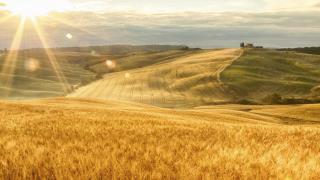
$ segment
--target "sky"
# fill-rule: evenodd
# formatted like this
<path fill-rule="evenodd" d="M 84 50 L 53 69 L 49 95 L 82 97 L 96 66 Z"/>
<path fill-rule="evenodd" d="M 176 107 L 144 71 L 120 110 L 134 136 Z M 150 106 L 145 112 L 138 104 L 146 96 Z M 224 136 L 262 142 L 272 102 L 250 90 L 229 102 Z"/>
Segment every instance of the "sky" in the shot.
<path fill-rule="evenodd" d="M 50 14 L 36 18 L 45 30 L 51 46 L 83 46 L 113 44 L 182 44 L 194 47 L 210 48 L 225 47 L 237 47 L 241 41 L 251 42 L 269 47 L 291 47 L 320 46 L 320 0 L 193 0 L 58 0 L 52 5 L 44 0 L 30 0 L 36 3 L 22 5 L 23 10 L 30 7 L 30 11 L 45 9 L 50 7 Z M 9 47 L 14 34 L 14 28 L 18 25 L 19 18 L 14 18 L 8 22 L 1 22 L 0 37 L 0 48 Z M 22 46 L 26 48 L 39 46 L 38 40 L 31 28 L 27 28 Z M 17 0 L 0 0 L 0 18 L 10 11 L 9 5 L 15 1 L 21 3 Z M 72 39 L 66 38 L 66 34 L 72 34 Z"/>
<path fill-rule="evenodd" d="M 192 0 L 73 0 L 69 2 L 71 2 L 80 8 L 85 9 L 89 7 L 93 10 L 100 10 L 123 11 L 127 11 L 129 10 L 134 11 L 157 12 L 181 12 L 190 11 L 205 12 L 203 11 L 218 12 L 233 11 L 237 12 L 241 11 L 252 12 L 271 11 L 286 10 L 306 10 L 311 9 L 320 2 L 317 0 L 196 0 L 198 1 Z"/>

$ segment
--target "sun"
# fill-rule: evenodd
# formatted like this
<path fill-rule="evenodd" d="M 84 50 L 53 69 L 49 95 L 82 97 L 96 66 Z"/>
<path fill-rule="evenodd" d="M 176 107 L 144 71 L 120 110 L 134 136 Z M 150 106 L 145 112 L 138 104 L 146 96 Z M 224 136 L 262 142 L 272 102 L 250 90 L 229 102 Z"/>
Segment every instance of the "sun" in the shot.
<path fill-rule="evenodd" d="M 18 24 L 14 37 L 9 50 L 8 54 L 5 59 L 3 65 L 1 69 L 0 74 L 8 74 L 8 76 L 4 76 L 0 77 L 0 84 L 4 84 L 7 88 L 4 92 L 4 97 L 8 97 L 10 94 L 10 88 L 13 82 L 13 74 L 15 73 L 16 63 L 19 56 L 19 51 L 14 51 L 21 48 L 22 41 L 25 34 L 27 19 L 29 23 L 30 21 L 29 27 L 33 27 L 33 29 L 38 37 L 40 41 L 52 67 L 63 89 L 66 94 L 71 91 L 68 81 L 65 77 L 57 60 L 54 53 L 51 51 L 50 46 L 46 37 L 45 32 L 38 21 L 36 17 L 39 16 L 43 16 L 47 15 L 51 12 L 57 12 L 66 11 L 70 9 L 70 5 L 67 0 L 4 0 L 0 0 L 1 6 L 0 10 L 6 10 L 12 13 L 7 17 L 13 17 L 10 15 L 17 15 L 21 17 L 21 19 Z M 37 70 L 39 65 L 37 61 L 32 59 L 27 65 L 28 70 L 33 71 Z M 66 36 L 72 39 L 72 34 Z M 50 18 L 49 16 L 46 18 Z"/>
<path fill-rule="evenodd" d="M 66 0 L 54 0 L 56 1 L 48 0 L 4 0 L 5 5 L 6 4 L 5 8 L 13 14 L 18 15 L 23 17 L 27 17 L 32 18 L 40 16 L 45 16 L 54 11 L 64 11 L 70 8 L 70 3 Z"/>

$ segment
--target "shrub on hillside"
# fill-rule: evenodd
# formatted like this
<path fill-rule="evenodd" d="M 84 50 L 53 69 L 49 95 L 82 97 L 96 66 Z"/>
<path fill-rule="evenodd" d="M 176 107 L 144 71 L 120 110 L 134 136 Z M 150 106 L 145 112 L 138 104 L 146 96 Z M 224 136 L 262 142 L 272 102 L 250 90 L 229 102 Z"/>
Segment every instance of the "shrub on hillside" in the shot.
<path fill-rule="evenodd" d="M 311 104 L 315 102 L 311 99 L 295 98 L 283 98 L 281 104 L 287 104 L 285 105 L 296 104 Z"/>
<path fill-rule="evenodd" d="M 190 49 L 188 46 L 184 46 L 180 49 L 183 50 L 190 50 Z"/>
<path fill-rule="evenodd" d="M 237 104 L 248 105 L 258 105 L 258 103 L 254 101 L 246 99 L 242 99 L 236 102 Z"/>
<path fill-rule="evenodd" d="M 266 97 L 262 99 L 262 101 L 264 104 L 273 105 L 280 105 L 278 104 L 284 105 L 301 104 L 313 104 L 320 103 L 320 96 L 316 97 L 301 98 L 289 97 L 282 97 L 281 95 L 274 93 L 276 94 L 271 94 L 266 96 Z"/>
<path fill-rule="evenodd" d="M 266 97 L 262 99 L 262 102 L 266 104 L 282 104 L 282 100 L 283 100 L 281 96 L 282 95 L 280 95 L 276 93 L 272 94 L 270 94 L 266 96 Z"/>
<path fill-rule="evenodd" d="M 304 47 L 302 48 L 290 48 L 280 49 L 278 50 L 285 51 L 294 51 L 298 52 L 303 53 L 313 54 L 320 55 L 320 47 Z"/>

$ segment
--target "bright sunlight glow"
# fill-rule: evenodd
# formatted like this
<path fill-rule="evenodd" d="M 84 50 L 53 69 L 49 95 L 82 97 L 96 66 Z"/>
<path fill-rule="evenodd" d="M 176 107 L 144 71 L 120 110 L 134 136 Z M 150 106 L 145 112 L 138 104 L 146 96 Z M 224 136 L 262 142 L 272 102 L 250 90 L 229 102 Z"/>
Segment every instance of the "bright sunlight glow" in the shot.
<path fill-rule="evenodd" d="M 65 11 L 71 8 L 72 7 L 71 3 L 66 0 L 53 0 L 55 1 L 49 0 L 3 0 L 6 5 L 5 9 L 6 9 L 12 13 L 19 16 L 33 18 L 33 17 L 42 16 L 48 15 L 50 12 L 57 11 Z"/>
<path fill-rule="evenodd" d="M 18 0 L 0 0 L 3 2 L 5 9 L 15 15 L 19 15 L 21 19 L 19 24 L 10 49 L 8 54 L 5 59 L 4 63 L 1 69 L 0 84 L 3 84 L 6 88 L 3 95 L 4 97 L 8 97 L 11 92 L 10 88 L 11 88 L 13 81 L 13 74 L 15 73 L 16 63 L 19 56 L 19 52 L 18 49 L 20 48 L 24 34 L 26 20 L 30 20 L 32 22 L 32 26 L 39 38 L 55 73 L 60 82 L 63 89 L 65 93 L 70 92 L 70 86 L 61 69 L 57 59 L 54 54 L 49 48 L 50 46 L 46 38 L 45 33 L 40 25 L 37 21 L 37 16 L 44 16 L 49 14 L 50 12 L 57 11 L 61 12 L 62 11 L 70 10 L 71 4 L 66 0 L 24 0 L 26 1 Z M 39 67 L 39 63 L 35 60 L 28 60 L 26 66 L 26 70 L 31 72 L 36 71 Z M 72 37 L 71 33 L 68 37 Z"/>

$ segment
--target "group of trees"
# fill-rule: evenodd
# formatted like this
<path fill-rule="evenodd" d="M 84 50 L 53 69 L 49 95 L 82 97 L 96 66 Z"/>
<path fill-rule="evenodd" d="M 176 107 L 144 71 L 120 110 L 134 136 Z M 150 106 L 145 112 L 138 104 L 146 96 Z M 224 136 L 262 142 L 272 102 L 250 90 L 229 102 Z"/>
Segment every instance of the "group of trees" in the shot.
<path fill-rule="evenodd" d="M 316 95 L 317 94 L 312 94 L 311 96 L 304 98 L 287 97 L 283 97 L 280 95 L 275 93 L 273 94 L 267 95 L 266 97 L 262 99 L 262 103 L 270 105 L 277 104 L 284 104 L 282 105 L 289 104 L 307 104 L 320 103 L 320 94 Z"/>
<path fill-rule="evenodd" d="M 300 48 L 290 48 L 280 49 L 278 50 L 285 51 L 293 51 L 303 53 L 313 54 L 320 55 L 320 47 L 304 47 Z"/>
<path fill-rule="evenodd" d="M 320 103 L 320 86 L 317 86 L 311 90 L 311 92 L 309 96 L 303 98 L 289 97 L 283 97 L 282 95 L 275 93 L 269 94 L 267 95 L 259 101 L 244 99 L 242 99 L 236 102 L 237 103 L 239 104 L 250 105 L 262 104 L 267 105 L 280 105 L 299 104 L 309 104 Z"/>

